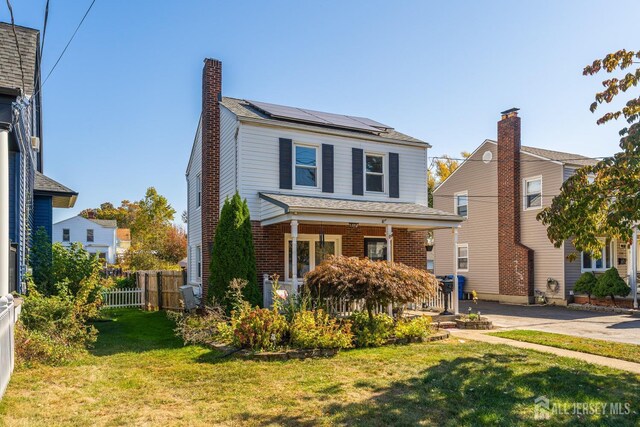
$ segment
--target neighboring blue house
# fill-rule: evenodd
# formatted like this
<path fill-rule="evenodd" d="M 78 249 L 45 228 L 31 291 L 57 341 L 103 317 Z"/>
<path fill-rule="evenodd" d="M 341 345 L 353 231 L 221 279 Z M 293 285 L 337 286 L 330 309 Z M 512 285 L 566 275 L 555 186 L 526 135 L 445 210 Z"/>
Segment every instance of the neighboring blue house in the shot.
<path fill-rule="evenodd" d="M 33 231 L 43 225 L 51 238 L 52 222 L 52 207 L 71 208 L 75 203 L 77 193 L 49 178 L 43 174 L 42 105 L 40 67 L 40 34 L 38 30 L 16 26 L 15 31 L 10 24 L 0 22 L 0 129 L 8 130 L 8 142 L 0 144 L 0 159 L 8 159 L 8 169 L 0 164 L 0 173 L 4 174 L 8 172 L 8 194 L 0 194 L 0 240 L 6 240 L 8 227 L 9 261 L 9 291 L 24 291 L 22 284 L 27 268 L 29 249 Z M 8 198 L 8 225 L 2 206 Z M 0 256 L 5 257 L 5 252 L 0 250 Z M 5 242 L 0 242 L 5 247 Z"/>

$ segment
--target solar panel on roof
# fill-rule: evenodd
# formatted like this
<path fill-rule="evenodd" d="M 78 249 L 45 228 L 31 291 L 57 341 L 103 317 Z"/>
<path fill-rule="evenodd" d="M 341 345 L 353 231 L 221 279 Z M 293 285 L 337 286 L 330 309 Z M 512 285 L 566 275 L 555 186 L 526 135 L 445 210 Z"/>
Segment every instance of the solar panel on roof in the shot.
<path fill-rule="evenodd" d="M 361 119 L 349 116 L 304 109 L 254 101 L 248 101 L 250 104 L 272 117 L 322 125 L 353 130 L 372 132 L 377 133 L 390 128 L 367 118 L 368 123 Z"/>
<path fill-rule="evenodd" d="M 351 116 L 349 116 L 353 119 L 361 122 L 372 127 L 382 129 L 384 130 L 393 129 L 393 127 L 386 125 L 371 119 L 363 117 Z"/>

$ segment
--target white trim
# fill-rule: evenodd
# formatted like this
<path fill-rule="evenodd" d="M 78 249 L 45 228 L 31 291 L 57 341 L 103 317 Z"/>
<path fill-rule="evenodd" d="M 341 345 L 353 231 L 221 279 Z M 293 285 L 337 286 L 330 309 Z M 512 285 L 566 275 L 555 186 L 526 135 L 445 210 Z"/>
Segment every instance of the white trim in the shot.
<path fill-rule="evenodd" d="M 196 209 L 200 209 L 202 205 L 202 173 L 200 172 L 196 174 Z"/>
<path fill-rule="evenodd" d="M 537 210 L 543 209 L 544 204 L 543 195 L 543 179 L 542 175 L 535 176 L 523 178 L 523 183 L 522 187 L 523 197 L 522 196 L 523 209 L 524 211 Z M 527 200 L 528 195 L 527 190 L 527 183 L 537 181 L 540 181 L 540 206 L 527 206 L 528 198 Z"/>
<path fill-rule="evenodd" d="M 320 150 L 321 148 L 319 144 L 308 143 L 300 142 L 293 142 L 292 174 L 293 182 L 293 189 L 297 189 L 306 190 L 313 189 L 320 190 L 321 174 L 321 161 Z M 297 184 L 297 179 L 296 169 L 298 166 L 296 158 L 296 147 L 313 148 L 315 152 L 315 167 L 300 165 L 300 167 L 307 169 L 311 169 L 315 168 L 316 172 L 315 179 L 315 186 L 310 186 Z"/>
<path fill-rule="evenodd" d="M 195 259 L 196 279 L 199 283 L 200 282 L 202 278 L 202 254 L 201 245 L 196 245 L 195 248 Z"/>
<path fill-rule="evenodd" d="M 432 218 L 405 218 L 385 217 L 379 216 L 375 217 L 364 216 L 361 211 L 359 215 L 353 215 L 346 213 L 342 215 L 330 214 L 296 212 L 298 213 L 286 213 L 261 221 L 261 225 L 265 226 L 284 222 L 288 222 L 294 219 L 307 222 L 319 222 L 345 224 L 353 223 L 385 226 L 387 225 L 418 230 L 431 229 L 440 229 L 458 227 L 461 221 L 446 219 L 440 220 Z"/>
<path fill-rule="evenodd" d="M 456 263 L 455 265 L 457 272 L 468 272 L 469 270 L 470 261 L 469 252 L 469 244 L 467 243 L 457 243 L 456 246 Z M 467 263 L 467 269 L 459 268 L 459 266 L 460 255 L 459 250 L 460 248 L 466 248 L 467 252 L 467 257 L 466 255 Z"/>
<path fill-rule="evenodd" d="M 365 194 L 382 195 L 387 194 L 387 189 L 386 180 L 388 176 L 387 170 L 388 164 L 387 157 L 387 153 L 375 152 L 368 151 L 364 153 L 363 166 L 364 186 L 364 190 Z M 367 166 L 366 164 L 367 156 L 376 157 L 382 158 L 382 173 L 374 172 L 367 172 Z M 366 183 L 367 174 L 378 176 L 382 176 L 382 191 L 378 191 L 368 190 Z"/>
<path fill-rule="evenodd" d="M 468 219 L 469 211 L 469 201 L 468 190 L 463 190 L 465 191 L 461 191 L 454 193 L 454 214 L 461 216 Z M 467 205 L 466 203 L 467 210 L 467 214 L 465 215 L 460 215 L 458 212 L 458 197 L 461 196 L 466 196 Z"/>
<path fill-rule="evenodd" d="M 301 241 L 309 242 L 309 271 L 312 271 L 315 267 L 315 243 L 319 241 L 319 234 L 298 234 L 297 240 L 298 245 Z M 289 252 L 288 243 L 292 238 L 292 233 L 285 233 L 284 236 L 284 270 L 285 272 L 284 281 L 292 280 L 289 276 Z M 336 245 L 336 255 L 342 255 L 342 235 L 331 235 L 327 234 L 325 237 L 325 242 L 334 242 Z"/>
<path fill-rule="evenodd" d="M 580 261 L 581 273 L 588 272 L 604 272 L 613 267 L 614 267 L 614 263 L 615 257 L 614 251 L 616 250 L 615 241 L 614 239 L 611 239 L 609 243 L 609 259 L 608 261 L 609 267 L 607 267 L 607 260 L 605 259 L 606 253 L 606 249 L 607 245 L 605 244 L 601 250 L 602 252 L 603 268 L 598 268 L 594 267 L 595 263 L 599 260 L 595 259 L 590 253 L 592 268 L 584 268 L 583 259 L 584 251 L 580 251 Z M 599 238 L 599 240 L 606 240 L 603 238 Z"/>

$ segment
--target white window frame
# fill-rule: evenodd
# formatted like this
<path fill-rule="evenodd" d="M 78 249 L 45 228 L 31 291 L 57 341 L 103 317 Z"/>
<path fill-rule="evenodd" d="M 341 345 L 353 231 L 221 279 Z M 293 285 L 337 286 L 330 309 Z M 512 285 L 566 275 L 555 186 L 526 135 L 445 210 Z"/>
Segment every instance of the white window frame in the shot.
<path fill-rule="evenodd" d="M 387 170 L 387 162 L 385 153 L 373 152 L 365 152 L 363 161 L 364 187 L 365 193 L 370 194 L 378 194 L 376 195 L 386 194 L 387 190 L 386 180 Z M 376 172 L 368 172 L 366 168 L 366 164 L 367 156 L 376 157 L 380 157 L 382 160 L 382 173 Z M 382 176 L 382 191 L 368 190 L 367 185 L 367 175 Z"/>
<path fill-rule="evenodd" d="M 454 193 L 454 212 L 457 216 L 458 214 L 458 206 L 459 208 L 458 200 L 460 196 L 465 196 L 466 198 L 467 204 L 466 202 L 467 211 L 466 215 L 460 215 L 467 219 L 469 215 L 469 201 L 468 190 L 464 190 L 466 191 L 462 191 Z"/>
<path fill-rule="evenodd" d="M 601 253 L 603 262 L 603 267 L 599 268 L 594 267 L 597 261 L 590 253 L 592 268 L 584 268 L 584 250 L 580 254 L 580 265 L 582 273 L 587 272 L 604 272 L 613 267 L 615 258 L 614 254 L 615 248 L 614 241 L 612 238 L 607 246 L 605 238 L 600 238 L 598 239 L 605 242 L 605 246 L 601 249 Z M 609 260 L 606 259 L 606 249 L 608 245 L 609 249 Z"/>
<path fill-rule="evenodd" d="M 196 207 L 197 209 L 201 208 L 202 202 L 202 176 L 200 172 L 196 176 Z"/>
<path fill-rule="evenodd" d="M 69 242 L 71 241 L 70 236 L 70 231 L 72 231 L 68 228 L 63 228 L 62 231 L 62 241 L 65 242 Z M 66 230 L 67 239 L 65 239 L 65 232 Z"/>
<path fill-rule="evenodd" d="M 95 240 L 95 230 L 93 229 L 87 229 L 86 232 L 86 241 L 89 242 L 94 242 Z M 89 232 L 91 232 L 91 240 L 89 240 Z"/>
<path fill-rule="evenodd" d="M 195 248 L 195 261 L 196 277 L 197 281 L 201 281 L 202 277 L 202 256 L 201 245 L 196 245 Z"/>
<path fill-rule="evenodd" d="M 293 144 L 293 157 L 292 162 L 293 172 L 292 176 L 293 182 L 293 187 L 301 189 L 320 189 L 321 176 L 320 157 L 319 153 L 320 151 L 320 146 L 316 144 L 304 143 L 297 143 L 297 142 Z M 296 159 L 296 147 L 311 148 L 315 149 L 316 162 L 315 160 L 316 166 L 314 167 L 303 165 L 298 165 Z M 316 181 L 315 186 L 303 185 L 297 183 L 297 179 L 296 168 L 301 167 L 307 169 L 316 169 Z"/>
<path fill-rule="evenodd" d="M 460 272 L 468 272 L 469 270 L 470 262 L 469 251 L 469 247 L 468 243 L 458 243 L 456 246 L 456 263 L 457 271 Z M 460 248 L 466 248 L 467 252 L 467 257 L 466 255 L 467 263 L 467 268 L 463 269 L 459 267 L 459 260 L 462 258 L 466 258 L 464 257 L 460 257 Z"/>
<path fill-rule="evenodd" d="M 297 240 L 298 243 L 302 241 L 309 241 L 309 271 L 315 270 L 315 243 L 320 240 L 319 234 L 299 234 Z M 291 241 L 291 233 L 285 233 L 284 240 L 285 266 L 285 277 L 284 275 L 285 282 L 289 282 L 291 280 L 289 277 L 289 241 Z M 342 235 L 325 235 L 324 238 L 325 242 L 335 242 L 336 246 L 336 256 L 340 256 L 342 253 Z"/>
<path fill-rule="evenodd" d="M 525 211 L 534 210 L 538 210 L 542 209 L 544 204 L 543 201 L 543 182 L 542 175 L 532 177 L 524 178 L 523 181 L 523 210 Z M 528 202 L 527 183 L 536 181 L 540 181 L 540 206 L 528 206 Z"/>

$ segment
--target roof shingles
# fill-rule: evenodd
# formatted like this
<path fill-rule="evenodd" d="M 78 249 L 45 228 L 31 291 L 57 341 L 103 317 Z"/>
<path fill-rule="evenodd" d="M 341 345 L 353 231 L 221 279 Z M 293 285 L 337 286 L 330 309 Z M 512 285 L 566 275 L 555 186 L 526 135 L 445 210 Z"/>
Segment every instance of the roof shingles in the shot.
<path fill-rule="evenodd" d="M 16 33 L 19 47 L 20 55 L 16 46 L 16 38 L 11 24 L 0 22 L 0 87 L 11 89 L 21 88 L 26 95 L 33 95 L 34 89 L 36 63 L 39 40 L 39 31 L 34 29 L 19 26 L 15 26 Z M 22 72 L 20 66 L 20 56 L 22 57 L 22 65 L 24 72 L 24 88 L 22 81 Z"/>

